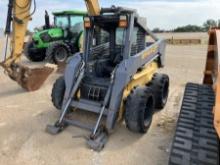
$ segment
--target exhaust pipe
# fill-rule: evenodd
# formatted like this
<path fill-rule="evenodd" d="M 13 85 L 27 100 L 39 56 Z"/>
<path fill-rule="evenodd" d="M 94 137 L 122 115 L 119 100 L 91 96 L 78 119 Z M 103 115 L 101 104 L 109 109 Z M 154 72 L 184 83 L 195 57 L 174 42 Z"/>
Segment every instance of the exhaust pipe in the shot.
<path fill-rule="evenodd" d="M 11 32 L 11 26 L 12 16 L 13 4 L 13 0 L 9 0 L 8 8 L 7 17 L 5 30 L 4 34 L 5 32 L 5 35 L 9 35 Z"/>
<path fill-rule="evenodd" d="M 50 20 L 49 15 L 46 9 L 45 12 L 45 24 L 44 29 L 49 29 L 50 27 Z"/>

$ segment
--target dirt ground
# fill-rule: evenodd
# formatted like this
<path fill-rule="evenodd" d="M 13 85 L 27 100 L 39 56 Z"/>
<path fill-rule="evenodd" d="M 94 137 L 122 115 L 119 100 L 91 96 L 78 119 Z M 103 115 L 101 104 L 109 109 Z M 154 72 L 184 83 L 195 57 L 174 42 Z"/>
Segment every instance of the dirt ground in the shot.
<path fill-rule="evenodd" d="M 128 131 L 123 123 L 117 125 L 115 133 L 111 135 L 107 144 L 103 151 L 99 153 L 93 151 L 87 148 L 86 140 L 82 137 L 90 133 L 77 127 L 69 127 L 57 136 L 51 136 L 44 131 L 47 124 L 51 124 L 57 120 L 59 114 L 55 109 L 50 101 L 50 97 L 52 85 L 55 80 L 59 75 L 55 74 L 51 75 L 40 90 L 28 93 L 19 87 L 16 83 L 12 81 L 4 74 L 2 69 L 0 69 L 0 164 L 15 165 L 68 165 L 72 164 L 93 165 L 111 165 L 115 164 L 124 165 L 162 165 L 167 164 L 172 140 L 179 111 L 184 88 L 186 82 L 201 82 L 203 72 L 205 63 L 207 44 L 194 46 L 167 46 L 166 55 L 166 67 L 160 71 L 167 73 L 170 77 L 171 84 L 170 89 L 169 99 L 165 109 L 154 114 L 153 123 L 147 134 L 143 135 L 135 134 Z M 204 37 L 207 40 L 207 35 L 203 33 Z M 202 37 L 197 34 L 196 37 Z M 74 136 L 80 136 L 77 138 Z"/>

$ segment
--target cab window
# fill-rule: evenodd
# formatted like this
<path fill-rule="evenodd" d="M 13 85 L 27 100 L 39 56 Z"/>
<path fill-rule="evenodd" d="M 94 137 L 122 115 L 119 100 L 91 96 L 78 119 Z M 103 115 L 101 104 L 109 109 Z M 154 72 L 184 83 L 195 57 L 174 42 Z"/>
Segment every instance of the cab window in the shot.
<path fill-rule="evenodd" d="M 55 24 L 57 27 L 66 28 L 70 25 L 69 24 L 68 17 L 66 16 L 56 16 L 55 20 Z"/>
<path fill-rule="evenodd" d="M 70 21 L 71 31 L 74 33 L 81 33 L 79 32 L 83 31 L 83 17 L 81 16 L 72 16 L 70 17 Z"/>

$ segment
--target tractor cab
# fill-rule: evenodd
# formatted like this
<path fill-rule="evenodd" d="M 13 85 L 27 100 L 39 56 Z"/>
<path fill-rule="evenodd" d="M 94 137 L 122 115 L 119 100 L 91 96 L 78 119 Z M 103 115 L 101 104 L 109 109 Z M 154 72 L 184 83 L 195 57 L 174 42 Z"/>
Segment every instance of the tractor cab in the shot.
<path fill-rule="evenodd" d="M 64 32 L 64 38 L 68 38 L 69 39 L 74 38 L 80 35 L 80 34 L 83 30 L 83 15 L 84 17 L 86 13 L 77 11 L 65 11 L 61 12 L 55 12 L 53 13 L 54 17 L 54 26 L 63 30 Z"/>
<path fill-rule="evenodd" d="M 86 14 L 86 12 L 72 10 L 74 11 L 69 11 L 55 12 L 53 13 L 54 17 L 54 25 L 52 26 L 50 25 L 49 16 L 46 11 L 45 18 L 45 25 L 43 29 L 37 31 L 33 34 L 32 39 L 27 45 L 25 49 L 25 54 L 28 59 L 32 61 L 41 61 L 45 60 L 54 63 L 61 63 L 65 62 L 68 57 L 81 50 L 82 43 L 83 37 L 83 29 L 84 31 L 83 22 L 83 18 Z"/>

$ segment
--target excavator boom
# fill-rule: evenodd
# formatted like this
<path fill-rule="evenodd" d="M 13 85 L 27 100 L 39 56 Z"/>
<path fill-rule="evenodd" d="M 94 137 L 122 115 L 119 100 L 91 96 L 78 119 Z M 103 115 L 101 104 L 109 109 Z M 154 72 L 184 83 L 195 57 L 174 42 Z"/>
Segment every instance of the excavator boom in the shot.
<path fill-rule="evenodd" d="M 29 91 L 33 91 L 39 89 L 46 79 L 52 73 L 54 69 L 51 67 L 33 68 L 32 69 L 19 63 L 21 59 L 22 53 L 23 53 L 24 41 L 26 34 L 28 23 L 31 18 L 31 16 L 34 12 L 36 8 L 36 4 L 35 0 L 9 0 L 8 10 L 8 14 L 7 19 L 5 31 L 6 39 L 4 59 L 0 64 L 5 70 L 5 71 L 11 79 L 15 81 L 21 86 L 25 89 Z M 88 14 L 92 16 L 96 16 L 100 14 L 100 8 L 98 0 L 85 0 L 86 6 L 87 6 Z M 9 37 L 11 40 L 10 44 L 11 48 L 10 56 L 7 58 L 7 52 Z M 34 3 L 34 11 L 30 13 L 32 2 Z M 11 24 L 12 26 L 12 34 L 11 31 Z"/>
<path fill-rule="evenodd" d="M 53 68 L 48 67 L 36 68 L 32 68 L 32 69 L 19 63 L 20 60 L 23 52 L 24 42 L 26 34 L 28 23 L 30 21 L 32 13 L 30 13 L 32 2 L 32 0 L 9 0 L 8 11 L 7 21 L 6 23 L 5 34 L 7 39 L 5 44 L 6 44 L 5 54 L 4 61 L 0 63 L 0 64 L 5 70 L 5 71 L 11 79 L 15 81 L 25 89 L 29 91 L 33 91 L 39 89 L 40 87 L 50 74 L 53 70 Z M 10 42 L 11 50 L 10 55 L 8 58 L 7 55 L 8 40 L 9 36 L 11 38 Z M 33 14 L 35 10 L 35 0 L 33 0 L 34 2 L 34 9 Z M 11 30 L 11 24 L 12 26 L 12 33 Z"/>
<path fill-rule="evenodd" d="M 100 15 L 100 9 L 101 11 L 100 7 L 99 2 L 98 0 L 85 0 L 86 5 L 87 9 L 89 15 L 94 16 Z"/>

